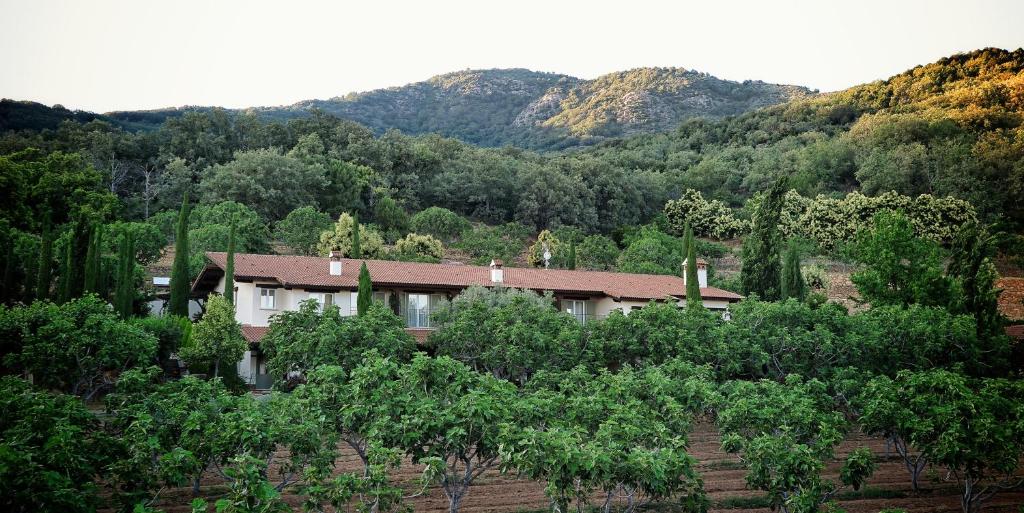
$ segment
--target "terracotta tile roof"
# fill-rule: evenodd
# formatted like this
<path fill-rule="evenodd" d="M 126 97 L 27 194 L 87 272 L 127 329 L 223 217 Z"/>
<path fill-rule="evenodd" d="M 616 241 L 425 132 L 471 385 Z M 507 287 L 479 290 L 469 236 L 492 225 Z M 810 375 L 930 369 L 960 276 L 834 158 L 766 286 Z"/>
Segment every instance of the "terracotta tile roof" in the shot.
<path fill-rule="evenodd" d="M 342 259 L 342 274 L 338 276 L 329 274 L 329 259 L 325 257 L 235 254 L 235 280 L 263 280 L 274 281 L 285 287 L 356 290 L 361 262 L 365 262 L 374 284 L 385 287 L 453 288 L 459 289 L 474 285 L 492 286 L 489 267 L 455 264 L 438 264 L 372 260 Z M 505 268 L 503 285 L 510 287 L 584 295 L 603 295 L 618 299 L 639 300 L 663 299 L 668 296 L 686 297 L 682 277 L 675 276 L 553 269 L 523 268 Z M 701 288 L 701 298 L 734 301 L 742 299 L 740 295 L 714 287 Z M 221 271 L 225 266 L 226 254 L 211 252 L 206 254 L 213 267 Z"/>
<path fill-rule="evenodd" d="M 1024 278 L 1018 277 L 1011 278 L 1002 278 L 996 281 L 996 287 L 1003 290 L 999 297 L 999 309 L 1002 314 L 1012 321 L 1017 321 L 1024 320 Z"/>
<path fill-rule="evenodd" d="M 241 326 L 243 337 L 250 343 L 255 343 L 260 341 L 266 334 L 269 328 L 265 327 L 255 326 L 244 324 Z"/>

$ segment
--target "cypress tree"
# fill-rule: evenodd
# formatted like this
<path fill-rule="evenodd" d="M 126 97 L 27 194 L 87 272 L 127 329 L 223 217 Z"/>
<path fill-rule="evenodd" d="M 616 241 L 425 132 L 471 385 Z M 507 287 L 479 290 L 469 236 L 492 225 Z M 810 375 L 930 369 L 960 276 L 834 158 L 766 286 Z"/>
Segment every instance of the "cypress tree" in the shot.
<path fill-rule="evenodd" d="M 61 263 L 61 269 L 58 287 L 58 303 L 64 303 L 71 299 L 71 277 L 72 242 L 70 237 L 64 249 L 64 254 Z"/>
<path fill-rule="evenodd" d="M 691 231 L 689 222 L 686 222 L 684 226 L 682 240 L 681 255 L 680 264 L 688 260 L 689 246 L 689 235 Z M 681 268 L 680 271 L 682 277 L 685 277 L 685 269 Z"/>
<path fill-rule="evenodd" d="M 569 251 L 567 259 L 567 268 L 571 270 L 575 270 L 577 264 L 576 245 L 574 241 L 570 243 Z"/>
<path fill-rule="evenodd" d="M 184 317 L 189 317 L 189 296 L 191 287 L 189 265 L 189 252 L 188 229 L 190 212 L 187 191 L 183 198 L 177 225 L 175 245 L 175 255 L 171 273 L 170 294 L 168 309 L 168 314 Z"/>
<path fill-rule="evenodd" d="M 700 293 L 700 285 L 698 275 L 697 263 L 695 245 L 692 240 L 693 236 L 692 230 L 688 230 L 686 236 L 687 257 L 686 272 L 686 290 L 687 308 L 702 307 L 702 301 Z"/>
<path fill-rule="evenodd" d="M 84 292 L 89 293 L 100 293 L 101 285 L 100 272 L 101 274 L 102 242 L 102 230 L 100 225 L 92 225 L 90 232 L 89 243 L 87 251 L 84 272 Z"/>
<path fill-rule="evenodd" d="M 359 221 L 357 216 L 353 216 L 353 223 L 352 244 L 350 252 L 351 253 L 350 258 L 357 259 L 361 258 L 360 229 Z"/>
<path fill-rule="evenodd" d="M 234 279 L 234 266 L 236 238 L 236 217 L 232 215 L 229 232 L 229 236 L 226 260 L 225 273 L 225 279 L 224 296 L 227 301 L 233 305 Z"/>
<path fill-rule="evenodd" d="M 4 255 L 5 253 L 5 262 L 2 280 L 2 292 L 4 302 L 11 300 L 17 295 L 17 285 L 14 281 L 15 272 L 14 241 L 13 237 L 6 237 Z"/>
<path fill-rule="evenodd" d="M 125 233 L 122 239 L 119 253 L 118 268 L 118 276 L 115 293 L 114 302 L 114 307 L 116 311 L 126 318 L 132 316 L 135 292 L 134 287 L 135 255 L 134 242 L 129 234 Z"/>
<path fill-rule="evenodd" d="M 756 293 L 762 300 L 771 301 L 780 299 L 781 270 L 780 251 L 781 243 L 778 230 L 787 182 L 785 177 L 780 177 L 769 189 L 754 212 L 753 220 L 754 224 L 751 234 L 744 240 L 742 254 L 741 284 L 746 294 Z"/>
<path fill-rule="evenodd" d="M 780 291 L 782 299 L 793 298 L 803 301 L 806 297 L 807 293 L 807 288 L 801 270 L 799 253 L 795 244 L 790 243 L 787 248 L 784 258 L 781 274 L 781 287 Z"/>
<path fill-rule="evenodd" d="M 88 222 L 84 215 L 80 215 L 72 229 L 69 247 L 70 251 L 67 261 L 67 300 L 79 297 L 83 294 L 85 281 L 85 267 L 89 245 L 91 240 L 91 230 Z"/>
<path fill-rule="evenodd" d="M 367 312 L 369 307 L 372 302 L 372 284 L 369 272 L 365 262 L 362 263 L 359 275 L 357 301 L 357 315 L 362 316 Z"/>

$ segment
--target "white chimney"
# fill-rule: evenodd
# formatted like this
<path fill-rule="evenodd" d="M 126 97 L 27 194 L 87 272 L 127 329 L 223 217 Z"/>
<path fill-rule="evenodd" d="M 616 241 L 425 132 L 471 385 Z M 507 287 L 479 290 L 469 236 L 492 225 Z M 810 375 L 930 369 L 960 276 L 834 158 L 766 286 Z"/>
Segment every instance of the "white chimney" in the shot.
<path fill-rule="evenodd" d="M 334 276 L 340 276 L 342 273 L 342 260 L 341 262 L 342 254 L 340 251 L 331 251 L 330 254 L 330 265 L 329 263 L 330 274 Z"/>
<path fill-rule="evenodd" d="M 701 259 L 696 259 L 698 283 L 699 288 L 707 288 L 708 286 L 707 261 Z M 687 274 L 686 272 L 687 262 L 685 259 L 682 264 L 684 287 L 687 283 Z"/>
<path fill-rule="evenodd" d="M 503 263 L 500 259 L 493 259 L 490 263 L 490 274 L 492 283 L 503 283 L 503 271 L 502 267 Z"/>

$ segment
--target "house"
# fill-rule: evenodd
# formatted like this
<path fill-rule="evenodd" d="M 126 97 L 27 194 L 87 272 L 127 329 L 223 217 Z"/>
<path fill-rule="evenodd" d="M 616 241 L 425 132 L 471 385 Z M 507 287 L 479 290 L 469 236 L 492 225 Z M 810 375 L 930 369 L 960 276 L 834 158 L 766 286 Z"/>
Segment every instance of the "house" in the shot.
<path fill-rule="evenodd" d="M 375 300 L 394 305 L 393 296 L 398 298 L 399 314 L 405 321 L 408 331 L 422 343 L 432 329 L 431 314 L 440 301 L 449 299 L 470 286 L 504 286 L 552 293 L 558 308 L 573 315 L 582 323 L 607 316 L 614 311 L 628 313 L 653 301 L 673 301 L 685 304 L 685 280 L 677 276 L 534 268 L 504 268 L 500 261 L 494 261 L 488 266 L 346 259 L 335 253 L 330 258 L 250 254 L 236 254 L 234 272 L 236 317 L 252 347 L 239 366 L 239 375 L 258 388 L 266 378 L 266 368 L 257 346 L 274 315 L 282 311 L 297 310 L 302 302 L 312 299 L 323 305 L 336 305 L 344 315 L 355 315 L 360 266 L 365 261 L 372 280 Z M 202 271 L 193 285 L 194 297 L 203 298 L 212 292 L 223 293 L 226 253 L 206 253 L 210 264 Z M 703 305 L 727 315 L 729 305 L 743 298 L 737 294 L 707 285 L 707 263 L 698 259 L 698 277 Z"/>

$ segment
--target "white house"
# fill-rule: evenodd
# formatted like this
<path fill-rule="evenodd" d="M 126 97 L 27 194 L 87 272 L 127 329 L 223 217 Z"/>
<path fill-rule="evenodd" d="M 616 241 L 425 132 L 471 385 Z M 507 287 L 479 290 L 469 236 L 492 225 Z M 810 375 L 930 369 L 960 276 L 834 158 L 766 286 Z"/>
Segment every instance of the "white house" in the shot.
<path fill-rule="evenodd" d="M 352 260 L 333 254 L 331 258 L 249 254 L 235 254 L 235 297 L 236 315 L 251 348 L 239 365 L 239 373 L 248 383 L 260 386 L 269 381 L 258 344 L 274 315 L 282 311 L 297 310 L 301 302 L 314 299 L 323 305 L 337 305 L 343 315 L 355 315 L 360 264 L 365 262 L 372 279 L 375 299 L 390 304 L 392 295 L 398 295 L 399 314 L 406 322 L 407 330 L 421 343 L 431 331 L 431 312 L 441 300 L 451 298 L 469 286 L 504 286 L 553 293 L 557 308 L 572 314 L 583 323 L 606 316 L 617 310 L 626 313 L 641 308 L 651 301 L 672 301 L 685 305 L 685 279 L 677 276 L 638 274 L 593 271 L 531 268 L 503 268 L 501 261 L 492 261 L 490 266 L 418 263 L 377 260 Z M 210 263 L 201 273 L 193 285 L 193 295 L 201 299 L 212 292 L 224 293 L 226 253 L 206 253 Z M 743 298 L 737 294 L 707 285 L 707 263 L 698 259 L 698 278 L 704 307 L 726 313 L 729 305 Z"/>

